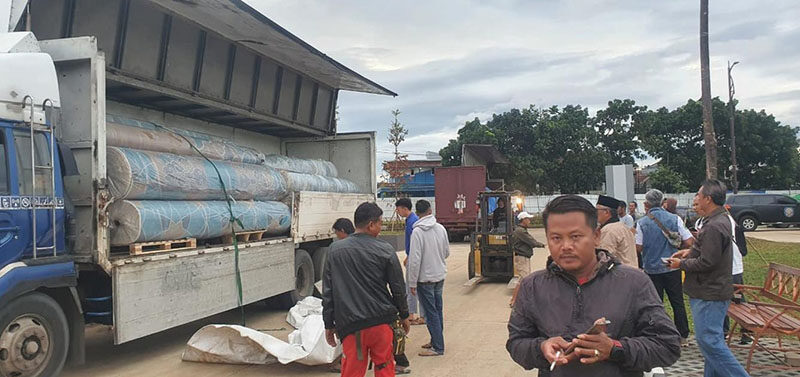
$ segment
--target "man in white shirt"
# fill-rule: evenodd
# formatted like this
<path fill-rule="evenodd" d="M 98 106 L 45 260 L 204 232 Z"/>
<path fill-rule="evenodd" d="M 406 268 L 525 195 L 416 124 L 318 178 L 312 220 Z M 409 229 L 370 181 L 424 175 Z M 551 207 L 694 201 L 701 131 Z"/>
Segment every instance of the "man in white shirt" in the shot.
<path fill-rule="evenodd" d="M 619 201 L 619 205 L 617 209 L 618 214 L 620 222 L 626 225 L 627 229 L 633 229 L 634 225 L 634 220 L 632 216 L 626 213 L 627 205 L 624 201 Z"/>

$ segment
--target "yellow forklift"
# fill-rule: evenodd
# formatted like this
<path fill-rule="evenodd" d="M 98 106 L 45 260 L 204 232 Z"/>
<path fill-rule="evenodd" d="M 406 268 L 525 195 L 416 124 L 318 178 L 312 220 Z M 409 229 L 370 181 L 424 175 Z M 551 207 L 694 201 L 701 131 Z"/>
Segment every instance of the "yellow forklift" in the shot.
<path fill-rule="evenodd" d="M 486 278 L 509 279 L 509 289 L 517 287 L 518 279 L 515 275 L 512 240 L 512 233 L 517 225 L 516 214 L 522 211 L 524 201 L 520 192 L 492 191 L 478 193 L 477 205 L 479 213 L 476 223 L 475 231 L 470 236 L 471 247 L 468 259 L 468 274 L 469 280 L 464 284 L 465 288 L 474 286 Z M 495 209 L 490 212 L 490 203 L 496 203 Z M 504 204 L 502 208 L 500 202 Z"/>

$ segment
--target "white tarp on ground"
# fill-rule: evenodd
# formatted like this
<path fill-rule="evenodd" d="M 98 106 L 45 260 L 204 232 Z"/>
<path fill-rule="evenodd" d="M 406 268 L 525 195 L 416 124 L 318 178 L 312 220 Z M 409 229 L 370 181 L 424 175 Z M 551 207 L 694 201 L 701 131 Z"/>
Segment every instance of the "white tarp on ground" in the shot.
<path fill-rule="evenodd" d="M 332 348 L 326 343 L 324 324 L 321 313 L 321 300 L 309 296 L 291 309 L 286 320 L 299 324 L 296 330 L 289 334 L 287 343 L 275 337 L 246 327 L 235 325 L 209 325 L 202 328 L 194 334 L 188 342 L 181 359 L 185 361 L 236 364 L 269 364 L 277 361 L 283 364 L 298 362 L 305 365 L 316 365 L 329 364 L 341 355 L 341 345 Z"/>

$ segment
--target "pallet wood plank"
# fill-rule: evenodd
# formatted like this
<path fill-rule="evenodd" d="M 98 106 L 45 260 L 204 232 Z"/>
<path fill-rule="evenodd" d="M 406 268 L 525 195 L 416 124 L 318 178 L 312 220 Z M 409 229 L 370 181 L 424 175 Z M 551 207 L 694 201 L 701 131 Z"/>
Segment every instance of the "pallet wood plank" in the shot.
<path fill-rule="evenodd" d="M 192 249 L 197 248 L 197 240 L 194 238 L 189 238 L 185 239 L 173 240 L 156 241 L 136 243 L 129 245 L 129 251 L 131 255 L 142 255 L 168 251 L 174 251 Z"/>

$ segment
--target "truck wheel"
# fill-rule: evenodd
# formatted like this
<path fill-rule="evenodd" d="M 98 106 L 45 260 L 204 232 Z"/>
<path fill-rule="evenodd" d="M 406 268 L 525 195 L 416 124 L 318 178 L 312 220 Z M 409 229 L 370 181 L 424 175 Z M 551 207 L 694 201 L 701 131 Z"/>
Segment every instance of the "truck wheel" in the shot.
<path fill-rule="evenodd" d="M 4 376 L 25 377 L 47 377 L 60 375 L 67 356 L 69 331 L 66 316 L 55 300 L 46 295 L 39 293 L 32 293 L 15 299 L 0 309 L 0 365 L 0 375 Z"/>
<path fill-rule="evenodd" d="M 268 306 L 285 310 L 289 309 L 299 301 L 313 294 L 314 288 L 314 267 L 312 259 L 306 250 L 298 249 L 295 252 L 295 289 L 290 291 L 266 300 Z"/>
<path fill-rule="evenodd" d="M 322 280 L 323 272 L 329 250 L 329 247 L 320 247 L 313 252 L 312 258 L 314 270 L 314 282 Z"/>
<path fill-rule="evenodd" d="M 471 279 L 475 277 L 475 254 L 474 250 L 469 251 L 468 260 L 468 279 Z"/>
<path fill-rule="evenodd" d="M 751 215 L 745 215 L 740 218 L 739 221 L 740 226 L 742 227 L 744 231 L 755 231 L 759 224 L 757 219 L 753 216 Z"/>

